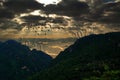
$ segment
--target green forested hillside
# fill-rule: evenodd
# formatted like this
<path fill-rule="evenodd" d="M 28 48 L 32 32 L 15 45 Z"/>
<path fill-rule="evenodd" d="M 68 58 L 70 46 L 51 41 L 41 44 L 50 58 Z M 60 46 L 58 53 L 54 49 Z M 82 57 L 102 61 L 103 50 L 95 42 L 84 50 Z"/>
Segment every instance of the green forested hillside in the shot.
<path fill-rule="evenodd" d="M 97 35 L 92 35 L 78 39 L 75 43 L 66 49 L 57 56 L 53 61 L 51 67 L 36 74 L 31 77 L 28 78 L 28 80 L 120 80 L 120 76 L 119 78 L 120 72 L 120 33 L 118 32 L 114 33 L 110 33 Z"/>

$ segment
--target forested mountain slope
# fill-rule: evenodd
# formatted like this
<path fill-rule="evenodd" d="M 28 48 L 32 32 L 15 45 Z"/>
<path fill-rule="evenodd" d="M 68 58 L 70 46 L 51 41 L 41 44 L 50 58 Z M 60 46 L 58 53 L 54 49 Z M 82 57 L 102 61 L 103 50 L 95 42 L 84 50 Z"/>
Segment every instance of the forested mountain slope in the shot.
<path fill-rule="evenodd" d="M 120 76 L 120 63 L 119 65 L 120 57 L 120 33 L 118 32 L 116 33 L 111 33 L 96 35 L 92 35 L 78 39 L 75 43 L 66 49 L 57 56 L 53 61 L 52 67 L 49 68 L 44 71 L 41 72 L 29 78 L 28 80 L 118 80 L 120 79 L 119 74 Z"/>

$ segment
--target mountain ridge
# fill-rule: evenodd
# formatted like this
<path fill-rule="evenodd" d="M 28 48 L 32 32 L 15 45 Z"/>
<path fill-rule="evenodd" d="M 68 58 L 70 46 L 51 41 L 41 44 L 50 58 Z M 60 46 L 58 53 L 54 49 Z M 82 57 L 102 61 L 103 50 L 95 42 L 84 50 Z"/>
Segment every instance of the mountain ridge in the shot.
<path fill-rule="evenodd" d="M 52 57 L 48 55 L 41 51 L 38 51 L 34 49 L 35 50 L 30 50 L 29 47 L 26 46 L 21 44 L 21 43 L 16 42 L 18 41 L 11 40 L 9 40 L 5 42 L 1 42 L 0 47 L 0 64 L 1 62 L 0 67 L 0 79 L 3 80 L 21 80 L 21 79 L 23 80 L 27 78 L 29 76 L 39 71 L 40 71 L 45 68 L 49 65 L 52 59 Z"/>
<path fill-rule="evenodd" d="M 103 34 L 97 35 L 93 35 L 84 37 L 79 39 L 72 45 L 59 54 L 53 61 L 51 67 L 47 69 L 42 71 L 42 72 L 36 74 L 31 77 L 28 78 L 28 80 L 42 80 L 40 79 L 47 80 L 109 80 L 118 80 L 120 79 L 119 75 L 120 73 L 119 60 L 120 62 L 119 56 L 120 58 L 120 36 L 120 32 L 114 32 L 112 33 Z"/>

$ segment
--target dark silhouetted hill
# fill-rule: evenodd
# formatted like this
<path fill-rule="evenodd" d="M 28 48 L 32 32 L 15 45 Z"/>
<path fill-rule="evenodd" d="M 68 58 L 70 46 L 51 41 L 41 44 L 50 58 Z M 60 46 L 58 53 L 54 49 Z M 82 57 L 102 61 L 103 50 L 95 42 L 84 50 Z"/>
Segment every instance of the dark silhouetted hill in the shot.
<path fill-rule="evenodd" d="M 8 40 L 8 41 L 1 43 L 0 44 L 0 80 L 25 80 L 25 78 L 37 72 L 42 70 L 43 69 L 48 66 L 52 59 L 50 56 L 41 51 L 33 50 L 31 51 L 28 47 L 21 44 L 13 40 Z"/>
<path fill-rule="evenodd" d="M 120 60 L 120 32 L 115 32 L 117 33 L 111 33 L 96 35 L 92 35 L 78 39 L 75 43 L 66 49 L 57 56 L 53 61 L 53 63 L 51 67 L 29 78 L 28 80 L 120 80 Z"/>

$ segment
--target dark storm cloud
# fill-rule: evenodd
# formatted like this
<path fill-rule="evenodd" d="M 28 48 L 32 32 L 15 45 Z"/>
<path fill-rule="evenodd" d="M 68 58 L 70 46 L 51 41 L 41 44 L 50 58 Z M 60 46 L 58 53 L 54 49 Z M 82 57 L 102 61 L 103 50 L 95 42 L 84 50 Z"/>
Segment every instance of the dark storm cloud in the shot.
<path fill-rule="evenodd" d="M 21 24 L 24 25 L 35 26 L 40 25 L 45 26 L 46 24 L 46 22 L 51 22 L 52 20 L 52 18 L 39 16 L 32 15 L 28 15 L 30 16 L 25 16 L 20 18 L 26 23 Z"/>
<path fill-rule="evenodd" d="M 38 16 L 28 15 L 30 16 L 25 16 L 20 19 L 23 19 L 27 22 L 38 22 L 40 20 L 46 20 L 48 18 L 44 17 Z"/>
<path fill-rule="evenodd" d="M 12 16 L 17 14 L 18 15 L 22 13 L 30 12 L 34 10 L 39 9 L 43 10 L 46 14 L 57 14 L 71 16 L 77 16 L 83 13 L 89 12 L 88 11 L 88 5 L 86 3 L 80 2 L 76 0 L 64 0 L 57 5 L 52 5 L 52 4 L 45 6 L 47 7 L 42 6 L 44 5 L 37 2 L 34 0 L 6 0 L 3 4 L 4 9 L 9 13 L 11 14 L 9 14 L 5 13 L 9 16 L 6 17 L 12 17 Z"/>
<path fill-rule="evenodd" d="M 39 16 L 29 15 L 30 16 L 25 16 L 20 18 L 25 22 L 21 25 L 25 25 L 23 26 L 27 25 L 31 26 L 35 26 L 39 25 L 44 26 L 47 24 L 45 23 L 51 22 L 49 23 L 60 24 L 67 24 L 66 20 L 62 17 L 58 17 L 54 18 L 50 17 L 43 17 Z"/>
<path fill-rule="evenodd" d="M 12 12 L 5 9 L 0 9 L 0 19 L 6 18 L 10 18 L 9 19 L 14 17 L 14 14 Z"/>
<path fill-rule="evenodd" d="M 0 19 L 0 29 L 4 29 L 2 30 L 9 29 L 20 29 L 20 25 L 19 27 L 18 23 L 16 23 L 16 22 L 5 19 Z"/>
<path fill-rule="evenodd" d="M 43 8 L 43 4 L 41 4 L 37 2 L 34 0 L 0 0 L 1 2 L 0 6 L 1 4 L 0 9 L 0 20 L 5 19 L 3 20 L 8 19 L 10 19 L 8 20 L 15 18 L 15 15 L 19 16 L 21 13 L 26 13 L 31 12 L 37 9 Z"/>
<path fill-rule="evenodd" d="M 65 21 L 63 17 L 59 17 L 54 19 L 51 21 L 54 23 L 64 23 Z"/>
<path fill-rule="evenodd" d="M 33 10 L 43 8 L 43 4 L 38 3 L 34 0 L 6 0 L 8 1 L 4 2 L 4 7 L 14 12 L 15 13 L 26 12 L 30 10 Z"/>
<path fill-rule="evenodd" d="M 99 10 L 98 8 L 98 12 L 97 10 L 95 14 L 94 12 L 92 19 L 93 17 L 96 21 L 96 19 L 99 21 L 104 22 L 108 22 L 112 23 L 110 22 L 114 23 L 112 22 L 119 23 L 120 23 L 120 17 L 119 19 L 120 15 L 120 2 L 116 3 L 112 3 L 104 4 Z M 98 16 L 100 17 L 95 17 Z"/>
<path fill-rule="evenodd" d="M 67 5 L 72 4 L 77 2 L 78 3 L 80 2 L 77 0 L 62 0 L 62 2 L 60 2 L 60 4 L 65 5 Z"/>
<path fill-rule="evenodd" d="M 84 13 L 88 12 L 88 5 L 86 3 L 77 1 L 78 0 L 66 0 L 68 1 L 64 0 L 57 5 L 54 5 L 50 4 L 52 5 L 47 5 L 43 10 L 48 14 L 54 13 L 62 15 L 72 16 L 74 16 L 72 17 L 77 16 Z"/>

